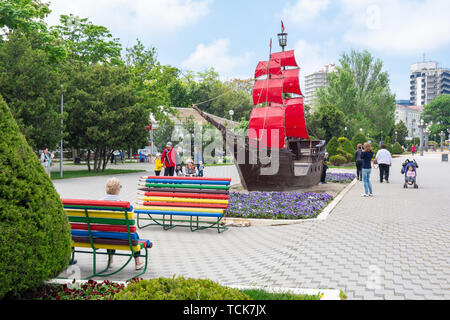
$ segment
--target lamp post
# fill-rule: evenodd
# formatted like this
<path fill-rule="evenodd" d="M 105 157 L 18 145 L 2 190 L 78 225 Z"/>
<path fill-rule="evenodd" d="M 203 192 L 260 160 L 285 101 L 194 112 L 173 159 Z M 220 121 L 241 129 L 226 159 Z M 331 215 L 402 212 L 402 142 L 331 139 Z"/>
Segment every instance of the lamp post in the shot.
<path fill-rule="evenodd" d="M 397 136 L 398 132 L 396 130 L 395 132 L 395 142 L 397 142 Z"/>
<path fill-rule="evenodd" d="M 426 128 L 424 132 L 424 143 L 425 151 L 428 152 L 429 136 L 430 132 L 429 128 Z"/>
<path fill-rule="evenodd" d="M 420 155 L 423 156 L 423 147 L 424 131 L 425 125 L 423 119 L 420 122 L 420 124 L 418 126 L 420 130 Z"/>
<path fill-rule="evenodd" d="M 63 102 L 64 104 L 63 97 L 63 85 L 61 85 L 61 104 L 60 108 L 61 118 L 60 123 L 61 121 L 61 126 L 60 130 L 61 135 L 60 142 L 60 178 L 64 177 L 63 176 Z"/>
<path fill-rule="evenodd" d="M 230 120 L 230 125 L 232 129 L 233 126 L 233 118 L 234 112 L 233 110 L 229 110 Z"/>
<path fill-rule="evenodd" d="M 440 136 L 440 149 L 442 153 L 443 151 L 444 143 L 444 139 L 445 135 L 443 131 L 441 129 Z"/>
<path fill-rule="evenodd" d="M 348 128 L 346 127 L 344 128 L 345 132 L 345 136 L 347 139 L 347 132 Z"/>

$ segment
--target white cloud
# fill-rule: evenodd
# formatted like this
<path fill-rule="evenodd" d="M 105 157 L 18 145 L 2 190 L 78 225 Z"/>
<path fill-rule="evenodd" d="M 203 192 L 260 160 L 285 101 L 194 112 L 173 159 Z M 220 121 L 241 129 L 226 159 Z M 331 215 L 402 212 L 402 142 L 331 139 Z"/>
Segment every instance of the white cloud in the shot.
<path fill-rule="evenodd" d="M 201 18 L 205 16 L 209 11 L 212 0 L 135 0 L 131 1 L 127 0 L 79 0 L 75 1 L 59 0 L 51 0 L 50 8 L 52 12 L 48 20 L 49 25 L 59 24 L 59 15 L 72 13 L 81 17 L 88 17 L 94 24 L 103 25 L 115 31 L 119 30 L 136 33 L 138 30 L 147 34 L 156 35 L 162 33 L 175 31 L 195 23 Z"/>
<path fill-rule="evenodd" d="M 423 1 L 397 0 L 367 0 L 363 1 L 349 0 L 341 0 L 342 8 L 349 18 L 351 26 L 344 34 L 343 39 L 348 42 L 357 45 L 362 45 L 375 50 L 391 52 L 395 54 L 416 53 L 431 51 L 450 43 L 450 21 L 449 17 L 450 7 L 450 1 L 429 0 Z"/>
<path fill-rule="evenodd" d="M 330 3 L 330 0 L 299 0 L 293 5 L 288 6 L 283 9 L 283 16 L 286 20 L 295 24 L 301 25 L 312 21 L 323 11 L 327 9 Z"/>
<path fill-rule="evenodd" d="M 337 54 L 334 49 L 335 45 L 334 40 L 330 40 L 321 44 L 315 43 L 310 43 L 306 41 L 302 40 L 298 40 L 295 44 L 293 48 L 295 50 L 296 60 L 301 69 L 300 72 L 300 76 L 301 88 L 304 88 L 304 79 L 306 75 L 319 71 L 323 66 L 330 64 L 336 64 Z"/>
<path fill-rule="evenodd" d="M 247 68 L 249 64 L 254 63 L 251 59 L 251 54 L 247 52 L 240 56 L 232 56 L 230 53 L 230 39 L 217 39 L 208 45 L 202 44 L 198 44 L 195 51 L 182 63 L 183 67 L 195 71 L 202 71 L 205 69 L 212 67 L 223 77 L 232 77 L 247 78 L 251 75 L 237 75 L 241 70 Z"/>

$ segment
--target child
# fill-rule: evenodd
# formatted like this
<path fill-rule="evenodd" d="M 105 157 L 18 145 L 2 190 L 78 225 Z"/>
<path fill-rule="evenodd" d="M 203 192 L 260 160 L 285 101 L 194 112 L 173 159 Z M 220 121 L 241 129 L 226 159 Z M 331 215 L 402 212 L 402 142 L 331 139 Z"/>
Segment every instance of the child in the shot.
<path fill-rule="evenodd" d="M 407 180 L 408 182 L 413 181 L 414 181 L 415 174 L 413 166 L 412 165 L 408 167 L 408 170 L 406 174 Z"/>
<path fill-rule="evenodd" d="M 195 165 L 191 162 L 189 162 L 186 167 L 186 175 L 189 176 L 196 176 Z"/>
<path fill-rule="evenodd" d="M 155 165 L 154 169 L 155 173 L 156 176 L 160 176 L 161 170 L 163 166 L 161 159 L 161 155 L 159 152 L 156 156 L 155 161 Z"/>
<path fill-rule="evenodd" d="M 179 163 L 176 167 L 175 172 L 177 177 L 178 176 L 184 176 L 182 168 L 182 165 L 180 164 Z"/>
<path fill-rule="evenodd" d="M 204 166 L 202 161 L 199 161 L 198 168 L 198 175 L 199 177 L 203 177 L 203 174 Z"/>

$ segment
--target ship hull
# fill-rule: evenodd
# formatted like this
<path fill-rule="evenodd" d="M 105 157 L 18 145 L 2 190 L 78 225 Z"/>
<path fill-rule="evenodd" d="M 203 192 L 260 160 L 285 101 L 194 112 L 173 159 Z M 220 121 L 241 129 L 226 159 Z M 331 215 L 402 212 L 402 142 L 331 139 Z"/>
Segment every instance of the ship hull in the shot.
<path fill-rule="evenodd" d="M 288 148 L 278 149 L 274 149 L 270 148 L 266 149 L 250 148 L 248 138 L 240 139 L 222 125 L 204 113 L 194 105 L 193 108 L 206 120 L 219 130 L 227 144 L 227 147 L 234 156 L 234 161 L 239 174 L 242 186 L 249 191 L 282 191 L 295 189 L 308 188 L 318 184 L 321 178 L 323 167 L 323 162 L 325 150 L 325 141 L 297 140 L 291 140 L 288 144 Z M 241 143 L 243 139 L 245 143 Z"/>

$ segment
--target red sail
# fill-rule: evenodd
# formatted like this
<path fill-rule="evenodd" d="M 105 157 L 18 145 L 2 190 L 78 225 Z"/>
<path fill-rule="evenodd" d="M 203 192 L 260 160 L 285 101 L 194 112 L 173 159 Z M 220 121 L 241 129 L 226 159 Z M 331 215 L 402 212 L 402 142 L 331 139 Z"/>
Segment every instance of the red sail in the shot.
<path fill-rule="evenodd" d="M 291 51 L 287 51 L 275 53 L 274 52 L 271 56 L 271 60 L 279 60 L 282 67 L 283 66 L 293 66 L 297 67 L 298 66 L 295 59 L 294 50 L 289 50 Z"/>
<path fill-rule="evenodd" d="M 293 93 L 301 95 L 302 94 L 300 89 L 299 80 L 299 69 L 292 69 L 288 70 L 284 70 L 282 71 L 283 77 L 283 92 L 286 93 Z"/>
<path fill-rule="evenodd" d="M 254 84 L 253 93 L 253 104 L 256 105 L 266 102 L 270 102 L 281 103 L 283 102 L 282 98 L 282 94 L 283 80 L 280 78 L 276 78 L 278 79 L 255 80 Z"/>
<path fill-rule="evenodd" d="M 251 114 L 249 124 L 249 133 L 248 135 L 250 140 L 258 140 L 260 147 L 277 148 L 284 148 L 285 144 L 284 139 L 285 138 L 284 131 L 284 121 L 285 107 L 262 107 L 260 108 L 254 108 Z"/>
<path fill-rule="evenodd" d="M 268 74 L 281 75 L 281 68 L 279 60 L 272 60 L 270 61 L 260 61 L 257 66 L 255 72 L 255 78 Z"/>
<path fill-rule="evenodd" d="M 285 111 L 285 120 L 286 136 L 291 137 L 303 138 L 310 140 L 309 136 L 307 132 L 304 114 L 303 98 L 293 98 L 291 99 L 285 99 L 286 108 Z"/>

